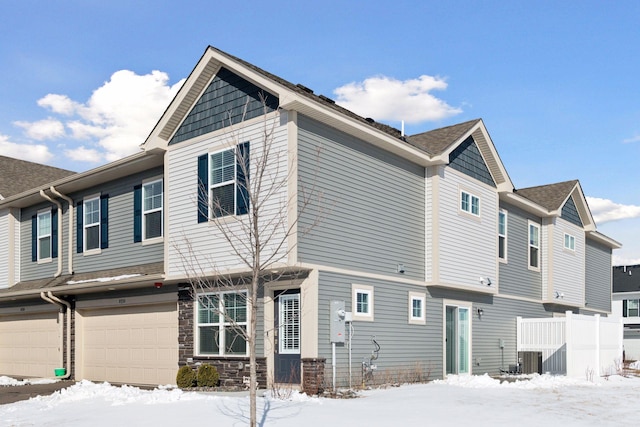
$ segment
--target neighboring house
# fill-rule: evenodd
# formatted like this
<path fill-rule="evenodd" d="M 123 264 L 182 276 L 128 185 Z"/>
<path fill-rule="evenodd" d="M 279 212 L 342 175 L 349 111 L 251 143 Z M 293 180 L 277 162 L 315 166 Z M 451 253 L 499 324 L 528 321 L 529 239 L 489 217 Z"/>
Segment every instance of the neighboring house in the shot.
<path fill-rule="evenodd" d="M 640 265 L 633 265 L 629 266 L 617 266 L 613 267 L 613 292 L 612 297 L 613 313 L 623 318 L 624 330 L 624 348 L 626 360 L 640 360 Z"/>
<path fill-rule="evenodd" d="M 516 361 L 516 317 L 554 317 L 567 312 L 608 315 L 611 311 L 611 252 L 620 245 L 597 231 L 578 180 L 516 190 L 481 119 L 411 136 L 348 111 L 303 86 L 293 84 L 210 46 L 136 155 L 87 172 L 39 186 L 17 197 L 0 200 L 0 208 L 20 212 L 11 259 L 19 258 L 20 276 L 0 277 L 0 326 L 0 375 L 48 375 L 63 363 L 75 378 L 146 384 L 173 383 L 179 364 L 215 363 L 227 383 L 241 384 L 248 373 L 247 347 L 223 316 L 216 315 L 211 305 L 227 310 L 241 327 L 247 321 L 244 300 L 223 289 L 194 292 L 188 281 L 195 274 L 212 278 L 224 271 L 240 278 L 248 272 L 209 218 L 222 215 L 209 205 L 215 194 L 227 195 L 228 224 L 233 227 L 248 219 L 241 184 L 246 178 L 234 162 L 236 149 L 255 157 L 264 149 L 264 126 L 272 131 L 272 149 L 280 155 L 268 177 L 287 180 L 270 201 L 267 219 L 279 214 L 294 230 L 279 250 L 281 278 L 265 284 L 258 312 L 259 383 L 326 381 L 335 363 L 341 386 L 347 383 L 350 364 L 354 383 L 360 381 L 362 361 L 369 362 L 378 342 L 377 374 L 387 378 L 437 378 L 449 374 L 496 373 Z M 352 320 L 340 338 L 332 335 L 337 309 L 343 305 Z M 40 224 L 58 219 L 57 233 L 40 233 Z M 49 236 L 58 243 L 57 257 L 48 254 Z M 351 344 L 339 342 L 352 331 Z M 303 199 L 310 192 L 323 197 Z"/>

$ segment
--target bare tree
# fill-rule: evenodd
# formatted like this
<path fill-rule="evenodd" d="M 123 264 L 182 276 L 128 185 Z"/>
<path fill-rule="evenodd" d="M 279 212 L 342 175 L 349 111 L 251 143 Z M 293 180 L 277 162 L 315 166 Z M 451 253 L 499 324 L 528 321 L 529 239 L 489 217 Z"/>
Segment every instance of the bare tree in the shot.
<path fill-rule="evenodd" d="M 279 147 L 274 144 L 276 126 L 279 122 L 279 113 L 271 114 L 267 112 L 265 99 L 261 99 L 264 111 L 260 140 L 253 139 L 250 146 L 241 139 L 242 129 L 231 124 L 227 135 L 229 147 L 233 147 L 235 170 L 233 178 L 236 182 L 228 188 L 200 188 L 199 198 L 206 197 L 206 203 L 199 203 L 200 214 L 205 216 L 219 234 L 229 246 L 230 251 L 242 268 L 230 271 L 228 267 L 219 265 L 215 259 L 203 259 L 193 248 L 187 237 L 178 250 L 198 305 L 199 309 L 209 310 L 212 316 L 220 316 L 234 334 L 230 340 L 219 339 L 221 334 L 225 334 L 225 330 L 218 330 L 215 339 L 218 343 L 225 340 L 225 348 L 232 352 L 247 342 L 250 368 L 250 425 L 255 427 L 257 419 L 256 402 L 257 378 L 256 347 L 258 324 L 258 310 L 266 283 L 297 275 L 296 267 L 288 264 L 288 256 L 295 246 L 291 244 L 289 236 L 306 233 L 318 223 L 322 214 L 321 194 L 314 190 L 306 191 L 296 183 L 296 194 L 289 194 L 288 187 L 289 181 L 295 177 L 295 171 L 289 168 L 296 153 L 289 153 L 286 147 Z M 319 211 L 314 213 L 314 219 L 305 225 L 305 230 L 298 230 L 300 216 L 313 201 L 318 201 Z M 205 292 L 224 292 L 221 298 Z M 227 173 L 223 167 L 214 173 Z"/>

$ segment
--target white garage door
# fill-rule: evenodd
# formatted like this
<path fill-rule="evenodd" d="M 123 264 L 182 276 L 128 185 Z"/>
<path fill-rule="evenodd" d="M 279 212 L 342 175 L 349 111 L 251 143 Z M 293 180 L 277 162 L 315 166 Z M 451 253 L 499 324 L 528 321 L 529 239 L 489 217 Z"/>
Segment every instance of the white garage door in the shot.
<path fill-rule="evenodd" d="M 0 316 L 0 375 L 19 377 L 54 377 L 54 368 L 60 368 L 60 333 L 57 321 L 58 316 L 56 311 L 44 313 L 33 313 L 17 315 Z"/>
<path fill-rule="evenodd" d="M 84 310 L 80 313 L 82 317 L 82 346 L 80 358 L 82 362 L 81 377 L 93 381 L 105 381 L 117 383 L 156 385 L 175 384 L 178 362 L 177 328 L 178 324 L 176 303 Z"/>

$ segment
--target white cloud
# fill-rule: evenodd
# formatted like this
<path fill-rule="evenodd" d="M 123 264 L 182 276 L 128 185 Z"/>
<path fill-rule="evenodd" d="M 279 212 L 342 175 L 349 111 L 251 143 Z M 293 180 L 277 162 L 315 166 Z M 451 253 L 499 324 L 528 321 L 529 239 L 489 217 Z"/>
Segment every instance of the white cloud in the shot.
<path fill-rule="evenodd" d="M 447 88 L 447 82 L 442 78 L 423 75 L 415 79 L 402 81 L 384 76 L 370 77 L 361 82 L 354 82 L 335 89 L 333 93 L 337 96 L 336 103 L 364 117 L 371 117 L 378 121 L 404 121 L 409 124 L 415 124 L 427 121 L 434 121 L 446 118 L 461 113 L 462 109 L 453 107 L 430 93 L 434 90 L 443 90 Z"/>
<path fill-rule="evenodd" d="M 640 135 L 635 135 L 634 137 L 628 138 L 623 140 L 623 143 L 631 143 L 640 142 Z"/>
<path fill-rule="evenodd" d="M 57 139 L 65 136 L 64 124 L 58 120 L 51 118 L 40 120 L 41 121 L 32 122 L 16 121 L 14 124 L 24 129 L 27 136 L 32 139 L 39 141 Z"/>
<path fill-rule="evenodd" d="M 64 151 L 66 157 L 70 158 L 71 160 L 76 161 L 92 163 L 97 163 L 102 161 L 102 157 L 98 150 L 92 149 L 88 149 L 83 146 L 81 146 L 74 149 L 68 149 Z"/>
<path fill-rule="evenodd" d="M 587 197 L 587 202 L 596 223 L 599 225 L 603 224 L 607 222 L 640 217 L 640 206 L 632 205 L 625 205 L 614 202 L 608 199 L 597 198 L 591 197 Z"/>
<path fill-rule="evenodd" d="M 35 122 L 15 122 L 18 126 L 22 127 L 30 138 L 38 140 L 52 140 L 65 135 L 65 126 L 68 131 L 70 138 L 84 143 L 78 148 L 70 148 L 64 151 L 70 159 L 94 162 L 98 160 L 113 161 L 139 151 L 139 145 L 143 142 L 182 84 L 184 80 L 170 86 L 168 74 L 156 70 L 146 75 L 140 75 L 128 70 L 121 70 L 112 74 L 111 79 L 94 91 L 86 102 L 79 102 L 61 94 L 49 94 L 38 100 L 38 105 L 62 117 L 58 120 L 52 118 Z"/>
<path fill-rule="evenodd" d="M 6 156 L 20 159 L 40 163 L 47 163 L 53 156 L 46 145 L 36 144 L 20 144 L 11 142 L 7 136 L 0 134 L 0 153 Z"/>
<path fill-rule="evenodd" d="M 73 101 L 65 95 L 49 94 L 37 101 L 38 105 L 44 108 L 47 108 L 53 112 L 56 113 L 69 116 L 73 114 L 81 106 L 77 102 Z"/>

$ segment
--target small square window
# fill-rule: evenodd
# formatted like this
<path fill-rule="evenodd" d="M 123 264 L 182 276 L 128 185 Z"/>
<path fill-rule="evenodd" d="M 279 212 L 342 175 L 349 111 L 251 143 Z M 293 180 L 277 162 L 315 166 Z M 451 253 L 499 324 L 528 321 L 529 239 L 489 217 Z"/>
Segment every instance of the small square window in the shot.
<path fill-rule="evenodd" d="M 465 191 L 461 191 L 460 196 L 460 210 L 471 214 L 475 216 L 480 216 L 480 201 L 479 197 Z"/>
<path fill-rule="evenodd" d="M 573 251 L 575 251 L 575 237 L 572 235 L 564 233 L 564 248 Z"/>
<path fill-rule="evenodd" d="M 352 304 L 353 320 L 358 321 L 373 321 L 374 298 L 373 287 L 362 285 L 352 285 Z"/>
<path fill-rule="evenodd" d="M 410 324 L 426 324 L 426 297 L 424 293 L 409 292 L 409 311 L 408 316 Z"/>

